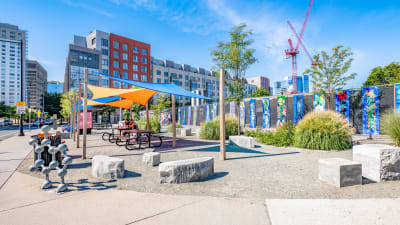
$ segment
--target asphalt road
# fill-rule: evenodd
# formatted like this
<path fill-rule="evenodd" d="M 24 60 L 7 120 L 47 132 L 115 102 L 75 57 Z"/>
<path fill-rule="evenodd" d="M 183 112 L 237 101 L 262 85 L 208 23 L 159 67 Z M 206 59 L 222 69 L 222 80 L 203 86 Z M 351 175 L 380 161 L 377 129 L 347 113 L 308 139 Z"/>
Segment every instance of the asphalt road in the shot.
<path fill-rule="evenodd" d="M 19 134 L 19 125 L 13 124 L 15 125 L 10 126 L 0 127 L 0 141 L 4 140 L 8 138 Z M 24 133 L 25 135 L 29 135 L 29 125 L 25 124 L 24 127 Z M 31 126 L 31 129 L 37 129 L 37 127 L 35 127 Z"/>

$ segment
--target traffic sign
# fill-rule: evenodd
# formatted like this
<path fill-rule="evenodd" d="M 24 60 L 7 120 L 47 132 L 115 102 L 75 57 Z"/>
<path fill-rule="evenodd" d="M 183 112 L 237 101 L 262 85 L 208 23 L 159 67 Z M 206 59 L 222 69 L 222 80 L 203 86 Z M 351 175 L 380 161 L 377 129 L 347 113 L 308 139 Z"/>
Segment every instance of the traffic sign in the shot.
<path fill-rule="evenodd" d="M 17 102 L 17 105 L 15 106 L 26 106 L 26 102 L 22 101 L 23 102 Z"/>
<path fill-rule="evenodd" d="M 24 106 L 17 106 L 16 109 L 16 113 L 19 114 L 25 114 L 26 112 L 26 107 Z"/>
<path fill-rule="evenodd" d="M 37 117 L 40 118 L 41 113 L 40 108 L 37 112 Z"/>

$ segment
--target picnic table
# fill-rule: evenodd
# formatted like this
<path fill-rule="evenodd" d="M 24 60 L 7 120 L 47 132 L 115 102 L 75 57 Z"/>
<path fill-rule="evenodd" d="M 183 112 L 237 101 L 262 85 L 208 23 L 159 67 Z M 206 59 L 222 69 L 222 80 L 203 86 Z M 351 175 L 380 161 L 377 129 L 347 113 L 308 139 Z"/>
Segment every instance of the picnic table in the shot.
<path fill-rule="evenodd" d="M 125 129 L 124 134 L 128 134 L 128 137 L 132 137 L 133 136 L 136 140 L 136 141 L 139 145 L 139 149 L 141 148 L 141 144 L 147 142 L 150 149 L 151 145 L 151 136 L 153 132 L 154 131 L 148 130 L 130 129 L 131 130 L 126 130 Z M 148 140 L 143 141 L 142 136 L 146 136 L 146 139 Z"/>

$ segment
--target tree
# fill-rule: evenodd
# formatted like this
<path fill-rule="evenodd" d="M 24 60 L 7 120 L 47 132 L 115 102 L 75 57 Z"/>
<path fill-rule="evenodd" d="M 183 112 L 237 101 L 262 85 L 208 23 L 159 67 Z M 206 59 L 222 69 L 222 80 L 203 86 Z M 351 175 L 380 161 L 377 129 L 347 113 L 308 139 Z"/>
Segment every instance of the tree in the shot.
<path fill-rule="evenodd" d="M 333 51 L 332 55 L 328 55 L 328 53 L 324 51 L 317 55 L 313 57 L 318 63 L 316 67 L 316 87 L 318 92 L 325 94 L 327 93 L 328 110 L 331 100 L 330 94 L 339 90 L 342 90 L 349 80 L 355 79 L 356 73 L 346 74 L 350 67 L 354 59 L 350 57 L 353 55 L 349 48 L 343 48 L 342 44 L 338 46 L 333 48 L 332 51 Z M 315 71 L 311 68 L 306 70 L 303 74 L 311 74 Z M 321 54 L 322 60 L 319 59 Z"/>
<path fill-rule="evenodd" d="M 61 107 L 60 114 L 62 117 L 68 120 L 70 118 L 71 110 L 73 99 L 76 94 L 75 92 L 71 91 L 70 91 L 66 94 L 62 95 L 60 106 Z"/>
<path fill-rule="evenodd" d="M 165 93 L 160 93 L 156 99 L 156 104 L 151 106 L 150 108 L 155 111 L 155 113 L 154 115 L 158 117 L 163 110 L 171 108 L 171 99 L 169 95 Z"/>
<path fill-rule="evenodd" d="M 6 105 L 4 101 L 3 101 L 1 102 L 0 103 L 0 118 L 7 117 L 8 117 L 8 110 L 9 106 Z"/>
<path fill-rule="evenodd" d="M 243 79 L 245 75 L 245 73 L 249 66 L 256 62 L 257 60 L 254 56 L 255 49 L 250 48 L 250 46 L 253 42 L 253 40 L 248 38 L 252 35 L 252 30 L 245 31 L 246 24 L 241 24 L 238 26 L 233 27 L 232 31 L 229 32 L 230 36 L 230 41 L 225 43 L 220 41 L 217 45 L 215 49 L 211 51 L 212 59 L 216 64 L 217 67 L 226 70 L 231 77 L 227 83 L 229 90 L 229 100 L 234 101 L 237 106 L 239 106 L 240 102 L 243 98 L 243 90 L 244 83 Z M 240 136 L 240 119 L 239 117 L 238 129 L 238 133 Z"/>
<path fill-rule="evenodd" d="M 44 95 L 45 100 L 45 104 L 44 111 L 51 115 L 57 114 L 57 118 L 61 116 L 60 112 L 62 109 L 61 104 L 62 94 L 60 93 L 45 93 L 45 97 Z"/>
<path fill-rule="evenodd" d="M 259 97 L 270 96 L 270 92 L 265 89 L 266 88 L 260 87 L 262 88 L 258 88 L 254 91 L 255 92 L 251 94 L 250 97 Z"/>
<path fill-rule="evenodd" d="M 383 67 L 383 68 L 379 66 L 372 69 L 367 79 L 364 83 L 363 86 L 365 87 L 379 85 L 389 84 L 400 83 L 400 66 L 398 62 L 393 62 Z"/>

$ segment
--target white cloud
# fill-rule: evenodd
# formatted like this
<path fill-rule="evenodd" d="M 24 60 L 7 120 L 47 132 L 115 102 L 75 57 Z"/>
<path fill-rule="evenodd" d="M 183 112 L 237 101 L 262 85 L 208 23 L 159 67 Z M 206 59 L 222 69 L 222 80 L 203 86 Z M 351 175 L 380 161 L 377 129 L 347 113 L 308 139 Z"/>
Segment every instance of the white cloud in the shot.
<path fill-rule="evenodd" d="M 70 6 L 75 7 L 86 9 L 90 11 L 92 11 L 101 15 L 109 17 L 114 17 L 114 15 L 104 10 L 97 8 L 85 3 L 77 1 L 65 0 L 63 0 L 61 1 Z"/>

